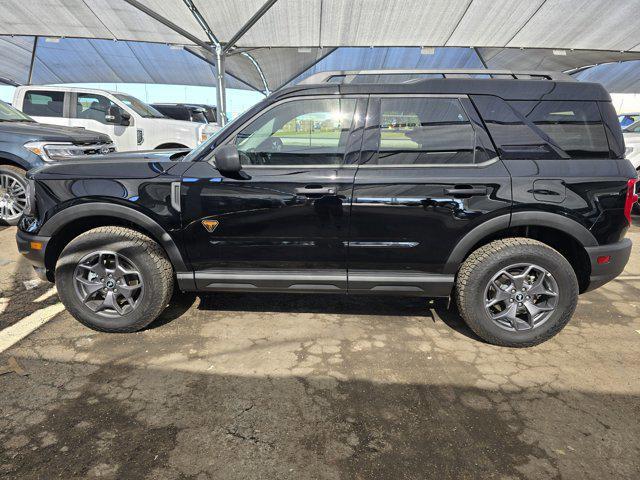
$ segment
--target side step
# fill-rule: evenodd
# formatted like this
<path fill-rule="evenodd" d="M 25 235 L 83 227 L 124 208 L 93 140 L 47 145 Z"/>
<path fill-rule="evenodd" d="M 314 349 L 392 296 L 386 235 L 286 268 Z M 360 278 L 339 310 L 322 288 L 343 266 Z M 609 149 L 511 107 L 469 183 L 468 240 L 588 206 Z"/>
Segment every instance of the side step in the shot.
<path fill-rule="evenodd" d="M 220 269 L 177 274 L 179 286 L 182 290 L 207 292 L 211 291 L 305 293 L 381 294 L 435 297 L 449 297 L 454 283 L 454 275 L 438 274 L 427 274 L 420 272 L 376 271 L 351 271 L 347 273 L 341 270 L 287 270 Z"/>

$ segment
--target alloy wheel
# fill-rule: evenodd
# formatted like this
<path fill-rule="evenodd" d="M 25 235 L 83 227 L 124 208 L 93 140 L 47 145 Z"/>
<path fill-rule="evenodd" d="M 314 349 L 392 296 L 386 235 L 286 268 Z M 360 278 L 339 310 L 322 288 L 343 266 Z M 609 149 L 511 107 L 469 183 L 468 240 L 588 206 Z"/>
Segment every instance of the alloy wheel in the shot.
<path fill-rule="evenodd" d="M 9 221 L 19 218 L 27 207 L 27 192 L 25 187 L 18 179 L 11 175 L 4 173 L 0 173 L 0 220 Z"/>
<path fill-rule="evenodd" d="M 484 307 L 491 320 L 503 329 L 511 331 L 522 331 L 537 328 L 544 324 L 553 314 L 558 305 L 559 293 L 558 285 L 552 274 L 544 268 L 537 265 L 525 263 L 518 263 L 502 269 L 492 277 L 485 289 L 484 296 Z"/>
<path fill-rule="evenodd" d="M 140 304 L 144 291 L 144 283 L 142 275 L 133 262 L 119 253 L 108 251 L 92 252 L 81 259 L 76 268 L 74 274 L 74 285 L 76 293 L 81 302 L 88 308 L 99 315 L 107 317 L 117 317 L 129 314 Z"/>

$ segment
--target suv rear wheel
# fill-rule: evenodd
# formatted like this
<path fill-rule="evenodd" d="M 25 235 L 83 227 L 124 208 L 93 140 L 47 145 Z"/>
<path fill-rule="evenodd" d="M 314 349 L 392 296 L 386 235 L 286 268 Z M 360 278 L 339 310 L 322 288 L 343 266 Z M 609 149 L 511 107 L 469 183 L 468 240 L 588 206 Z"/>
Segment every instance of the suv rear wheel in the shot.
<path fill-rule="evenodd" d="M 467 325 L 484 340 L 492 344 L 515 347 L 525 347 L 539 344 L 555 335 L 568 323 L 577 305 L 578 293 L 578 284 L 575 272 L 565 257 L 552 248 L 538 241 L 526 238 L 509 238 L 492 242 L 472 253 L 463 264 L 458 274 L 456 289 L 456 298 L 459 310 Z"/>
<path fill-rule="evenodd" d="M 10 165 L 0 165 L 0 224 L 17 225 L 18 222 L 27 205 L 27 182 L 25 176 L 25 171 L 17 167 Z"/>
<path fill-rule="evenodd" d="M 133 332 L 143 328 L 155 320 L 163 311 L 168 304 L 173 291 L 173 273 L 171 264 L 160 246 L 150 238 L 136 231 L 120 227 L 100 227 L 82 234 L 70 242 L 63 251 L 58 261 L 55 274 L 57 290 L 61 300 L 70 313 L 83 324 L 95 330 L 107 332 Z"/>

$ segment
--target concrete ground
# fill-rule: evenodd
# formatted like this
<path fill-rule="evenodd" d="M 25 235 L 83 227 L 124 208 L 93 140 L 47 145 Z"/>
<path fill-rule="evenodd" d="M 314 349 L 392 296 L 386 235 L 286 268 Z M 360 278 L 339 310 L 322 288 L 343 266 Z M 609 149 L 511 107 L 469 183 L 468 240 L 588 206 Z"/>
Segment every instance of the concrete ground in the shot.
<path fill-rule="evenodd" d="M 4 333 L 21 336 L 42 323 L 41 327 L 0 354 L 0 369 L 14 357 L 29 375 L 10 373 L 0 376 L 0 478 L 237 479 L 418 479 L 434 478 L 567 479 L 640 479 L 640 228 L 631 232 L 637 246 L 624 276 L 604 287 L 581 297 L 574 319 L 556 338 L 530 350 L 501 348 L 481 343 L 456 316 L 421 300 L 396 298 L 222 294 L 200 298 L 183 298 L 162 319 L 141 333 L 120 335 L 95 333 L 79 324 L 64 311 L 50 285 L 26 283 L 33 275 L 16 252 L 13 229 L 0 230 L 0 350 Z"/>

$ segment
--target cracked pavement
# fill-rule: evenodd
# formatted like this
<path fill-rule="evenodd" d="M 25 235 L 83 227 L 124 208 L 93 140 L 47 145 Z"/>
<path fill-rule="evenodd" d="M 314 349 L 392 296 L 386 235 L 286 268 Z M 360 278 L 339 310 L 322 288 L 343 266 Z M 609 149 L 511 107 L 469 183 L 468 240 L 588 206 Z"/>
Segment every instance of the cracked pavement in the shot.
<path fill-rule="evenodd" d="M 623 277 L 581 298 L 573 320 L 556 338 L 531 349 L 509 349 L 483 344 L 443 304 L 408 298 L 226 294 L 180 297 L 162 318 L 142 333 L 118 335 L 92 332 L 63 312 L 0 355 L 0 366 L 14 356 L 30 375 L 0 375 L 0 478 L 14 479 L 93 478 L 142 479 L 421 479 L 430 478 L 569 479 L 640 478 L 640 255 L 640 228 L 634 228 L 630 235 L 637 245 Z M 11 228 L 0 231 L 0 330 L 59 301 L 47 284 L 27 290 L 23 282 L 34 277 L 17 253 Z"/>

